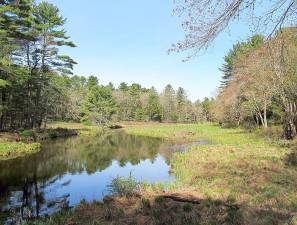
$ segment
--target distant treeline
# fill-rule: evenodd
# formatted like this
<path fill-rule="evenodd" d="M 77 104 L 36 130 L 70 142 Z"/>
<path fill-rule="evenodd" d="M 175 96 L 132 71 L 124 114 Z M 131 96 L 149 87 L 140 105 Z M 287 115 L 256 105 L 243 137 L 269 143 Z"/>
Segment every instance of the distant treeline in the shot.
<path fill-rule="evenodd" d="M 208 98 L 202 104 L 198 101 L 193 103 L 188 100 L 184 88 L 179 88 L 176 92 L 169 84 L 160 95 L 154 88 L 148 89 L 142 87 L 138 84 L 129 85 L 122 83 L 118 88 L 114 88 L 112 84 L 105 86 L 98 84 L 97 78 L 93 76 L 87 78 L 79 76 L 73 76 L 71 71 L 75 62 L 69 56 L 58 54 L 61 46 L 75 47 L 74 43 L 70 41 L 64 28 L 66 20 L 61 16 L 58 8 L 52 4 L 46 2 L 36 3 L 30 0 L 7 0 L 0 3 L 0 130 L 25 129 L 40 127 L 51 120 L 80 121 L 91 124 L 101 124 L 109 121 L 132 120 L 187 122 L 201 121 L 207 119 Z"/>
<path fill-rule="evenodd" d="M 112 121 L 155 121 L 178 122 L 190 122 L 203 121 L 207 119 L 209 102 L 209 98 L 205 98 L 203 102 L 197 101 L 193 103 L 187 98 L 186 91 L 180 87 L 176 90 L 169 84 L 163 89 L 162 93 L 158 93 L 154 87 L 148 89 L 143 87 L 139 84 L 135 83 L 129 86 L 126 82 L 122 82 L 116 89 L 112 83 L 105 86 L 98 83 L 97 77 L 91 76 L 88 78 L 81 76 L 59 76 L 59 88 L 60 98 L 64 95 L 64 99 L 55 105 L 56 111 L 47 116 L 52 120 L 79 121 L 91 124 L 100 124 Z"/>

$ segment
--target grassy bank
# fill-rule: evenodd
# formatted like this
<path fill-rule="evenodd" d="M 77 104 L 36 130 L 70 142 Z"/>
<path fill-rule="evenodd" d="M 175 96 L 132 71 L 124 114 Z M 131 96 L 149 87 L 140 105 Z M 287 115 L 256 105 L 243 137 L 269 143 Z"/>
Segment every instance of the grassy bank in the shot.
<path fill-rule="evenodd" d="M 210 124 L 201 124 L 197 125 L 191 124 L 135 124 L 125 128 L 126 132 L 136 135 L 164 138 L 180 142 L 188 142 L 200 140 L 207 140 L 210 144 L 201 146 L 195 145 L 185 152 L 176 153 L 171 161 L 171 171 L 177 179 L 166 194 L 172 196 L 181 196 L 182 201 L 170 198 L 164 198 L 164 193 L 154 186 L 147 185 L 141 196 L 126 200 L 119 198 L 102 203 L 82 204 L 66 215 L 57 216 L 63 221 L 75 224 L 178 224 L 249 224 L 270 225 L 275 224 L 292 225 L 297 224 L 297 183 L 296 154 L 293 148 L 279 146 L 279 141 L 263 138 L 260 131 L 250 133 L 240 129 L 223 129 L 218 126 Z M 63 224 L 52 220 L 48 220 L 43 224 Z"/>
<path fill-rule="evenodd" d="M 266 219 L 272 224 L 279 224 L 271 222 L 280 220 L 285 215 L 295 215 L 297 212 L 297 171 L 294 165 L 296 161 L 296 155 L 293 148 L 284 147 L 280 147 L 278 140 L 271 141 L 270 139 L 261 137 L 261 132 L 249 133 L 239 129 L 223 129 L 217 126 L 209 124 L 203 124 L 199 125 L 172 125 L 134 126 L 127 128 L 127 132 L 132 134 L 156 137 L 162 137 L 168 139 L 177 139 L 190 141 L 199 140 L 207 140 L 212 144 L 204 146 L 193 146 L 190 150 L 185 153 L 176 153 L 174 158 L 171 162 L 171 170 L 177 178 L 175 187 L 182 187 L 182 189 L 187 189 L 197 196 L 204 199 L 213 199 L 223 201 L 227 201 L 231 199 L 241 205 L 256 213 L 262 210 L 267 212 Z"/>
<path fill-rule="evenodd" d="M 37 152 L 40 148 L 40 144 L 38 143 L 32 143 L 14 142 L 0 142 L 0 160 L 6 160 L 15 158 L 30 154 Z"/>
<path fill-rule="evenodd" d="M 99 133 L 103 132 L 104 128 L 101 126 L 94 126 L 86 125 L 81 123 L 67 122 L 53 122 L 49 124 L 48 123 L 48 128 L 52 129 L 56 129 L 60 128 L 69 129 L 77 131 L 78 135 L 85 136 L 93 136 L 98 134 Z"/>
<path fill-rule="evenodd" d="M 54 139 L 54 138 L 74 136 L 74 135 L 91 136 L 95 135 L 103 131 L 103 128 L 98 126 L 87 126 L 80 123 L 55 122 L 48 124 L 47 129 L 37 129 L 25 130 L 17 132 L 6 132 L 0 133 L 0 160 L 6 160 L 24 156 L 30 154 L 38 152 L 40 149 L 40 142 L 43 140 Z"/>

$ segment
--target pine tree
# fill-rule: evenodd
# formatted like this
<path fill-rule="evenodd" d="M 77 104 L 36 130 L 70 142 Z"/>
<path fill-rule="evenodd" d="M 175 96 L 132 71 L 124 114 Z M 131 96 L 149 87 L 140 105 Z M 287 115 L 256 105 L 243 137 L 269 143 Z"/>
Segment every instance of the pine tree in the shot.
<path fill-rule="evenodd" d="M 168 121 L 172 120 L 174 116 L 175 110 L 175 92 L 173 88 L 169 83 L 165 88 L 161 96 L 162 108 L 162 119 Z"/>
<path fill-rule="evenodd" d="M 148 116 L 149 120 L 154 121 L 161 121 L 162 116 L 161 115 L 161 107 L 158 94 L 155 89 L 156 88 L 152 87 L 149 92 L 149 95 L 147 104 L 145 108 L 146 108 L 146 113 Z"/>
<path fill-rule="evenodd" d="M 116 100 L 114 98 L 110 89 L 103 86 L 93 86 L 89 91 L 84 102 L 82 106 L 82 117 L 81 121 L 83 122 L 95 124 L 102 124 L 107 122 L 111 120 L 112 115 L 116 112 L 117 108 Z"/>
<path fill-rule="evenodd" d="M 186 92 L 182 87 L 179 87 L 177 91 L 176 96 L 177 111 L 178 121 L 182 122 L 183 121 L 183 117 L 184 109 L 187 99 Z"/>

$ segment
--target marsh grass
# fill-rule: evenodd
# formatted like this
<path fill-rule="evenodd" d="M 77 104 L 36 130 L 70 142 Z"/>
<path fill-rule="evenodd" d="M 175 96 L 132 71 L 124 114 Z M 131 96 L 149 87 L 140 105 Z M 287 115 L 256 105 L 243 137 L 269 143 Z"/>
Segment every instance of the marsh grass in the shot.
<path fill-rule="evenodd" d="M 48 124 L 48 128 L 56 129 L 59 128 L 76 130 L 80 136 L 95 136 L 102 133 L 104 130 L 105 129 L 101 126 L 94 126 L 81 123 L 69 122 L 52 122 Z"/>
<path fill-rule="evenodd" d="M 266 134 L 262 135 L 261 131 L 247 132 L 241 129 L 230 128 L 226 129 L 212 124 L 180 124 L 176 125 L 168 124 L 158 124 L 160 125 L 138 126 L 134 126 L 126 128 L 128 133 L 136 135 L 156 137 L 161 137 L 166 139 L 191 141 L 202 140 L 207 140 L 213 144 L 209 145 L 193 146 L 188 152 L 176 152 L 171 162 L 171 172 L 176 176 L 175 186 L 177 190 L 181 187 L 182 189 L 188 188 L 199 194 L 202 198 L 220 199 L 225 201 L 229 198 L 235 199 L 238 203 L 254 207 L 265 209 L 275 209 L 287 213 L 297 213 L 297 209 L 296 205 L 297 199 L 297 169 L 287 166 L 286 159 L 291 151 L 283 145 L 279 145 L 279 140 L 269 138 L 265 138 Z M 290 157 L 290 164 L 295 164 L 295 157 Z"/>
<path fill-rule="evenodd" d="M 13 142 L 0 142 L 0 160 L 6 160 L 15 158 L 29 154 L 32 154 L 38 152 L 40 148 L 40 144 L 38 143 L 31 143 Z"/>
<path fill-rule="evenodd" d="M 24 130 L 17 132 L 11 132 L 1 133 L 0 138 L 0 160 L 6 160 L 24 156 L 29 154 L 36 153 L 40 148 L 40 143 L 36 143 L 39 141 L 61 137 L 66 137 L 73 136 L 78 134 L 82 136 L 91 136 L 102 135 L 105 130 L 100 126 L 89 126 L 79 123 L 57 122 L 53 122 L 48 124 L 46 129 L 34 129 Z"/>

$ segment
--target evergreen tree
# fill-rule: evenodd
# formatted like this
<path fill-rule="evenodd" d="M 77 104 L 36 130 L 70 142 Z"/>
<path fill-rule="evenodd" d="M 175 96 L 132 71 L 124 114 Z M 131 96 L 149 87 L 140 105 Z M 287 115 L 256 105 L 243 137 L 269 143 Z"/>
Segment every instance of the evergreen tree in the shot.
<path fill-rule="evenodd" d="M 82 119 L 80 119 L 84 122 L 95 124 L 102 124 L 108 122 L 116 111 L 117 109 L 117 105 L 115 100 L 110 89 L 107 88 L 103 86 L 95 86 L 90 89 L 82 106 Z"/>
<path fill-rule="evenodd" d="M 0 42 L 11 46 L 10 51 L 1 49 L 1 67 L 0 72 L 2 83 L 5 84 L 5 88 L 1 88 L 1 105 L 3 105 L 1 112 L 0 129 L 15 129 L 21 127 L 25 128 L 40 127 L 43 120 L 47 117 L 47 113 L 50 108 L 49 89 L 54 87 L 54 77 L 56 73 L 71 73 L 72 68 L 75 63 L 71 58 L 65 55 L 59 55 L 59 46 L 66 46 L 74 47 L 73 43 L 69 41 L 64 29 L 65 19 L 59 15 L 59 9 L 50 3 L 42 2 L 36 5 L 33 2 L 29 1 L 17 1 L 18 4 L 10 4 L 11 1 L 2 2 L 1 7 L 1 16 L 0 29 L 7 32 L 1 32 L 0 38 Z M 8 67 L 4 63 L 7 59 L 11 60 Z M 8 39 L 10 43 L 6 43 Z"/>
<path fill-rule="evenodd" d="M 210 99 L 206 97 L 206 99 L 205 97 L 202 103 L 202 107 L 204 116 L 207 121 L 210 121 L 211 117 L 210 119 Z"/>
<path fill-rule="evenodd" d="M 111 82 L 109 82 L 107 86 L 111 91 L 114 91 L 115 89 L 114 84 Z"/>
<path fill-rule="evenodd" d="M 96 86 L 98 86 L 99 82 L 97 77 L 95 76 L 90 76 L 87 81 L 87 86 L 90 90 L 91 89 Z"/>
<path fill-rule="evenodd" d="M 173 119 L 175 112 L 175 92 L 173 88 L 169 83 L 165 88 L 161 96 L 162 108 L 162 116 L 163 120 L 169 121 Z"/>
<path fill-rule="evenodd" d="M 118 89 L 122 91 L 128 91 L 129 89 L 127 83 L 123 82 L 121 82 Z"/>
<path fill-rule="evenodd" d="M 184 89 L 181 87 L 179 87 L 176 94 L 176 99 L 177 111 L 178 121 L 182 122 L 181 121 L 183 120 L 182 116 L 183 116 L 184 109 L 187 99 L 186 93 Z"/>
<path fill-rule="evenodd" d="M 128 118 L 131 120 L 135 119 L 136 115 L 136 112 L 139 110 L 137 109 L 141 109 L 141 103 L 140 99 L 141 89 L 141 85 L 134 83 L 133 83 L 129 89 L 129 93 L 128 110 Z"/>
<path fill-rule="evenodd" d="M 148 102 L 145 108 L 146 108 L 146 112 L 148 116 L 149 120 L 156 121 L 161 121 L 162 116 L 161 113 L 161 107 L 158 94 L 155 89 L 156 88 L 152 87 L 149 92 Z"/>

